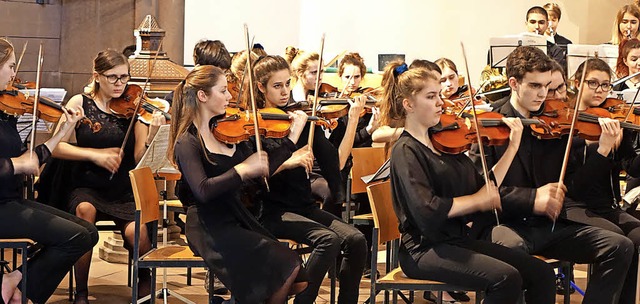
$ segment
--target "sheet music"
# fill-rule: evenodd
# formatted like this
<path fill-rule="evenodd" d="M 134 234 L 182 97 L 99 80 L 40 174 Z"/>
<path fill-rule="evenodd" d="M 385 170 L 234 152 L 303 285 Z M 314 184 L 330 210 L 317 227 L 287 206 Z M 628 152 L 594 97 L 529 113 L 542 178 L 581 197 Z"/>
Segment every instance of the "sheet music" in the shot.
<path fill-rule="evenodd" d="M 546 55 L 547 51 L 547 38 L 544 36 L 535 34 L 535 33 L 524 32 L 519 34 L 500 37 L 496 37 L 490 38 L 490 63 L 492 68 L 501 67 L 506 67 L 506 59 L 511 52 L 518 46 L 535 46 L 541 49 Z"/>
<path fill-rule="evenodd" d="M 61 88 L 41 88 L 40 91 L 40 96 L 48 98 L 58 103 L 61 103 L 66 95 L 67 91 L 65 89 Z M 35 96 L 35 89 L 25 89 L 19 91 L 23 93 L 24 94 L 30 96 Z"/>
<path fill-rule="evenodd" d="M 390 159 L 389 157 L 375 173 L 370 175 L 362 176 L 361 179 L 365 184 L 368 184 L 375 181 L 388 179 L 390 175 Z"/>
<path fill-rule="evenodd" d="M 601 59 L 607 63 L 614 71 L 617 62 L 618 52 L 618 46 L 606 44 L 596 45 L 568 44 L 567 47 L 567 75 L 570 77 L 574 75 L 579 65 L 586 60 L 587 54 L 593 59 L 596 55 Z"/>
<path fill-rule="evenodd" d="M 174 168 L 167 158 L 168 142 L 169 139 L 170 125 L 162 125 L 159 129 L 151 143 L 140 161 L 137 165 L 135 169 L 149 166 L 154 173 L 161 172 L 178 172 L 178 170 Z"/>

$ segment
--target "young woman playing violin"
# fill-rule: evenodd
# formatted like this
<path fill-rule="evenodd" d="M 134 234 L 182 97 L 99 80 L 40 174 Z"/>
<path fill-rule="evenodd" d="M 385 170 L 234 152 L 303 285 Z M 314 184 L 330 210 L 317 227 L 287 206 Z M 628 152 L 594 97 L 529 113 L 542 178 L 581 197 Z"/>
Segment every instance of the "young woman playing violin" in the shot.
<path fill-rule="evenodd" d="M 640 221 L 620 208 L 618 203 L 621 201 L 619 175 L 622 170 L 626 170 L 627 174 L 634 177 L 640 177 L 640 156 L 636 154 L 632 146 L 632 140 L 637 136 L 636 132 L 621 129 L 619 120 L 607 118 L 598 119 L 602 132 L 598 141 L 589 141 L 579 138 L 574 139 L 572 145 L 572 160 L 567 183 L 569 197 L 583 204 L 567 207 L 567 219 L 605 229 L 627 236 L 634 244 L 636 250 L 620 296 L 620 303 L 635 303 L 635 298 L 638 262 L 637 255 L 637 249 L 640 244 Z M 608 64 L 600 59 L 589 59 L 587 63 L 587 70 L 584 71 L 585 62 L 579 66 L 575 76 L 576 80 L 575 85 L 579 89 L 582 74 L 586 72 L 584 90 L 579 108 L 582 111 L 592 108 L 596 108 L 602 104 L 611 88 L 610 81 L 612 73 Z"/>
<path fill-rule="evenodd" d="M 84 93 L 73 96 L 67 104 L 71 107 L 82 107 L 89 123 L 80 124 L 73 130 L 70 138 L 60 143 L 53 153 L 54 157 L 77 162 L 72 174 L 74 182 L 70 187 L 70 193 L 68 197 L 68 210 L 73 214 L 92 223 L 98 220 L 113 220 L 121 231 L 127 248 L 133 248 L 134 228 L 133 224 L 135 207 L 128 171 L 133 169 L 143 155 L 160 125 L 165 123 L 164 116 L 159 113 L 155 113 L 150 127 L 136 120 L 133 131 L 122 151 L 121 149 L 129 124 L 137 117 L 121 118 L 111 114 L 110 103 L 122 95 L 130 78 L 128 60 L 119 52 L 109 49 L 100 52 L 94 60 L 92 78 Z M 91 259 L 91 252 L 87 252 L 75 265 L 76 281 L 76 296 L 75 303 L 88 303 L 88 288 L 87 283 Z M 149 294 L 150 272 L 140 272 L 140 296 Z M 151 244 L 144 225 L 141 234 L 140 254 L 147 252 Z"/>
<path fill-rule="evenodd" d="M 293 282 L 301 271 L 301 262 L 297 254 L 281 244 L 266 231 L 246 208 L 241 200 L 247 199 L 253 203 L 256 195 L 247 190 L 245 186 L 258 183 L 255 179 L 272 173 L 291 155 L 306 120 L 305 113 L 290 113 L 293 120 L 290 133 L 287 138 L 282 139 L 283 145 L 266 153 L 255 153 L 255 142 L 247 141 L 228 145 L 213 136 L 211 124 L 225 115 L 225 111 L 231 98 L 224 73 L 219 68 L 211 66 L 197 66 L 175 90 L 168 155 L 183 174 L 177 189 L 181 201 L 188 207 L 186 235 L 193 250 L 201 255 L 211 270 L 230 290 L 241 303 L 285 303 L 288 296 L 302 291 L 306 286 L 306 282 Z"/>
<path fill-rule="evenodd" d="M 623 41 L 629 39 L 635 38 L 639 38 L 639 33 L 638 28 L 640 20 L 640 8 L 633 4 L 629 4 L 621 7 L 617 13 L 613 24 L 612 31 L 612 35 L 611 40 L 608 42 L 615 45 L 619 45 Z"/>
<path fill-rule="evenodd" d="M 454 62 L 446 58 L 439 58 L 434 63 L 438 65 L 442 72 L 442 81 L 441 83 L 442 89 L 441 93 L 443 98 L 443 101 L 452 105 L 460 107 L 466 104 L 468 95 L 468 85 L 459 86 L 459 77 L 458 70 Z M 472 88 L 472 94 L 475 94 L 475 89 Z"/>
<path fill-rule="evenodd" d="M 402 118 L 404 122 L 404 131 L 394 146 L 391 155 L 391 183 L 394 208 L 399 221 L 402 238 L 399 256 L 400 265 L 406 275 L 412 278 L 435 280 L 486 291 L 485 303 L 516 303 L 525 289 L 526 303 L 555 303 L 554 271 L 545 263 L 525 253 L 515 251 L 487 241 L 475 240 L 469 237 L 467 224 L 473 220 L 473 213 L 501 208 L 500 198 L 496 184 L 485 184 L 469 158 L 464 154 L 444 154 L 435 149 L 429 135 L 429 129 L 438 124 L 442 113 L 440 74 L 420 68 L 407 70 L 406 65 L 400 62 L 394 62 L 386 67 L 385 74 L 391 75 L 393 80 L 384 87 L 384 101 L 390 104 L 390 118 Z M 518 148 L 523 127 L 519 119 L 511 118 L 503 120 L 511 129 L 510 142 L 506 153 L 491 171 L 496 183 L 500 185 Z"/>
<path fill-rule="evenodd" d="M 364 236 L 357 229 L 331 214 L 320 209 L 312 194 L 311 185 L 307 175 L 312 169 L 314 155 L 316 156 L 322 173 L 328 182 L 331 193 L 341 203 L 343 194 L 336 149 L 323 135 L 317 126 L 313 140 L 313 153 L 307 147 L 309 127 L 306 126 L 297 144 L 298 149 L 269 180 L 270 191 L 263 194 L 264 207 L 262 218 L 262 224 L 278 238 L 290 239 L 310 246 L 314 248 L 307 263 L 307 272 L 309 276 L 309 287 L 303 292 L 296 296 L 294 303 L 314 303 L 323 279 L 342 251 L 343 257 L 341 268 L 337 272 L 340 282 L 339 303 L 357 303 L 360 283 L 366 259 L 366 242 Z M 254 70 L 258 107 L 284 107 L 289 99 L 290 72 L 288 63 L 281 56 L 266 56 L 256 62 Z"/>
<path fill-rule="evenodd" d="M 619 54 L 616 66 L 616 74 L 619 79 L 636 73 L 640 71 L 640 40 L 633 38 L 634 39 L 624 40 L 619 47 Z M 620 83 L 613 87 L 613 91 L 620 91 L 631 88 L 634 89 L 640 88 L 640 76 L 636 76 L 621 83 Z"/>
<path fill-rule="evenodd" d="M 294 102 L 299 102 L 307 101 L 310 95 L 316 94 L 312 91 L 315 90 L 315 84 L 318 73 L 320 73 L 320 83 L 322 80 L 322 67 L 319 67 L 319 54 L 315 52 L 305 52 L 293 48 L 287 50 L 291 52 L 296 54 L 286 54 L 291 58 L 293 58 L 291 64 L 292 76 L 295 81 L 295 85 L 291 91 L 291 96 Z"/>
<path fill-rule="evenodd" d="M 21 292 L 27 293 L 26 297 L 35 303 L 45 303 L 60 283 L 72 265 L 98 242 L 97 229 L 89 223 L 58 209 L 32 201 L 22 199 L 22 191 L 24 175 L 38 174 L 40 165 L 44 163 L 61 140 L 69 135 L 75 125 L 84 115 L 82 108 L 77 106 L 69 106 L 63 108 L 65 122 L 60 124 L 60 131 L 43 144 L 34 148 L 33 152 L 25 151 L 16 127 L 17 118 L 4 113 L 0 114 L 0 183 L 4 186 L 0 187 L 0 239 L 17 238 L 29 238 L 45 247 L 29 260 L 27 290 L 21 290 L 17 288 L 22 279 L 22 269 L 17 269 L 9 273 L 0 273 L 1 292 L 0 303 L 21 303 Z M 0 38 L 0 90 L 4 90 L 15 75 L 16 60 L 13 47 L 7 40 Z"/>

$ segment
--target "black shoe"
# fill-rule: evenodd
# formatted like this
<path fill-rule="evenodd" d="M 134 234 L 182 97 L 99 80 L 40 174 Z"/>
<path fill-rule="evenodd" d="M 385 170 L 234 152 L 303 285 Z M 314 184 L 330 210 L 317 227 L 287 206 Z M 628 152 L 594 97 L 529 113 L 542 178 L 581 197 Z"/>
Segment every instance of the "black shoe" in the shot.
<path fill-rule="evenodd" d="M 449 295 L 456 301 L 461 302 L 469 302 L 470 300 L 470 299 L 466 292 L 462 291 L 448 291 Z"/>
<path fill-rule="evenodd" d="M 434 293 L 429 291 L 425 291 L 423 294 L 423 299 L 424 299 L 430 303 L 437 303 L 437 297 Z M 459 300 L 451 301 L 447 301 L 443 300 L 442 303 L 454 303 L 459 302 Z M 452 292 L 448 292 L 451 297 L 455 299 L 456 299 Z"/>
<path fill-rule="evenodd" d="M 371 270 L 370 268 L 366 268 L 363 273 L 363 277 L 367 279 L 371 279 Z M 380 272 L 376 272 L 376 279 L 380 279 Z"/>
<path fill-rule="evenodd" d="M 556 294 L 560 295 L 564 295 L 565 293 L 565 288 L 564 290 L 565 282 L 565 278 L 563 277 L 557 277 L 556 280 Z M 570 285 L 569 294 L 571 294 L 575 293 L 575 291 L 574 287 Z"/>

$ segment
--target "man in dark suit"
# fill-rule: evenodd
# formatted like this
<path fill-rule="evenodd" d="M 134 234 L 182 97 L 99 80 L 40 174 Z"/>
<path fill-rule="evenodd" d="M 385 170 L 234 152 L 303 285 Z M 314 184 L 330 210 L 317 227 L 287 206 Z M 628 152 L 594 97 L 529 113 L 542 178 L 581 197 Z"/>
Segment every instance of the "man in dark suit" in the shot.
<path fill-rule="evenodd" d="M 571 222 L 563 218 L 563 205 L 570 202 L 564 195 L 567 189 L 558 182 L 568 136 L 557 139 L 541 140 L 530 133 L 529 127 L 525 126 L 518 152 L 500 188 L 502 207 L 500 226 L 495 226 L 494 214 L 484 214 L 473 221 L 472 231 L 477 236 L 511 248 L 565 261 L 593 264 L 593 273 L 589 281 L 583 303 L 617 303 L 634 250 L 632 242 L 624 236 L 599 228 Z M 508 117 L 528 118 L 542 111 L 551 79 L 552 62 L 550 58 L 536 47 L 523 46 L 516 49 L 508 56 L 506 71 L 512 94 L 494 110 Z M 485 146 L 487 165 L 491 168 L 505 152 L 506 146 Z M 477 146 L 470 151 L 470 155 L 478 165 L 480 160 Z"/>

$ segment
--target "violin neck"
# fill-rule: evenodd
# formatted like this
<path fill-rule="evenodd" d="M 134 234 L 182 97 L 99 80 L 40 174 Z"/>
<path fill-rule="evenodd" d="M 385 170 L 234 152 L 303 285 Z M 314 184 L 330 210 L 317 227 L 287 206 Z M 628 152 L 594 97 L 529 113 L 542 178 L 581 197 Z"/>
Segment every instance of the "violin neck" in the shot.
<path fill-rule="evenodd" d="M 581 121 L 589 122 L 598 124 L 598 118 L 600 117 L 591 114 L 585 113 L 580 113 L 578 119 Z M 620 122 L 620 127 L 626 129 L 637 131 L 640 131 L 640 126 L 637 125 L 632 123 L 626 122 Z"/>
<path fill-rule="evenodd" d="M 62 111 L 62 107 L 61 104 L 59 104 L 48 98 L 47 98 L 40 96 L 39 98 L 39 102 L 42 104 L 46 105 L 58 110 Z"/>
<path fill-rule="evenodd" d="M 481 119 L 483 118 L 479 119 L 483 127 L 491 127 L 500 125 L 504 125 L 504 121 L 500 119 Z M 540 120 L 534 119 L 521 119 L 522 124 L 525 125 L 536 125 L 541 124 Z"/>
<path fill-rule="evenodd" d="M 288 114 L 270 113 L 260 113 L 262 119 L 267 120 L 289 120 L 290 118 Z M 318 121 L 322 119 L 316 116 L 308 116 L 308 120 L 311 121 Z"/>
<path fill-rule="evenodd" d="M 324 100 L 320 101 L 320 105 L 322 106 L 327 105 L 347 105 L 349 104 L 347 99 L 331 99 L 329 100 Z"/>

